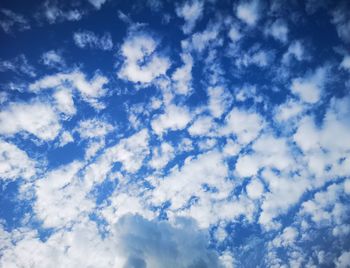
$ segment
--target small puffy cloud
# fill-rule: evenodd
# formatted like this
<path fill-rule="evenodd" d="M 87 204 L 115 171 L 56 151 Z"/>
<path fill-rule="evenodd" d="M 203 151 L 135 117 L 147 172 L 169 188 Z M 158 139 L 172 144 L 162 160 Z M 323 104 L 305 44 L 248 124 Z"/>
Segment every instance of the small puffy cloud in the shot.
<path fill-rule="evenodd" d="M 16 238 L 12 236 L 14 243 L 9 243 L 4 250 L 0 261 L 0 265 L 4 267 L 23 267 L 28 266 L 37 267 L 139 267 L 163 268 L 167 266 L 172 267 L 209 267 L 218 268 L 222 266 L 217 252 L 208 248 L 208 236 L 196 226 L 191 219 L 183 218 L 178 218 L 173 226 L 165 221 L 148 220 L 139 215 L 128 214 L 120 218 L 116 223 L 111 226 L 109 234 L 102 239 L 96 224 L 92 222 L 79 222 L 71 227 L 59 230 L 45 241 L 39 239 L 35 232 L 24 232 Z M 11 238 L 11 234 L 3 231 L 5 237 Z"/>
<path fill-rule="evenodd" d="M 168 129 L 173 130 L 181 130 L 185 128 L 191 120 L 193 118 L 187 108 L 183 106 L 179 106 L 172 104 L 170 104 L 170 105 L 166 107 L 165 112 L 154 119 L 152 120 L 151 125 L 153 130 L 156 134 L 160 135 L 168 130 Z"/>
<path fill-rule="evenodd" d="M 185 1 L 182 5 L 177 7 L 176 9 L 176 13 L 177 15 L 185 20 L 185 23 L 182 29 L 185 34 L 187 34 L 191 33 L 191 32 L 195 26 L 196 22 L 202 17 L 203 9 L 203 2 L 201 1 L 196 0 L 192 0 L 190 1 Z"/>
<path fill-rule="evenodd" d="M 60 52 L 59 51 L 51 50 L 42 54 L 41 59 L 42 63 L 47 66 L 51 68 L 54 68 L 59 69 L 66 66 L 65 60 L 63 58 Z"/>
<path fill-rule="evenodd" d="M 209 87 L 207 91 L 208 96 L 209 98 L 208 103 L 209 109 L 211 113 L 214 117 L 219 118 L 223 115 L 230 106 L 232 102 L 233 99 L 231 94 L 228 90 L 223 87 Z"/>
<path fill-rule="evenodd" d="M 35 165 L 33 161 L 28 157 L 27 153 L 18 148 L 16 145 L 7 142 L 0 139 L 0 178 L 3 180 L 13 180 L 18 178 L 29 179 L 36 173 L 35 169 Z"/>
<path fill-rule="evenodd" d="M 86 185 L 84 188 L 84 183 L 80 180 L 77 173 L 84 166 L 79 162 L 74 162 L 67 165 L 59 167 L 60 168 L 51 171 L 42 179 L 36 181 L 35 184 L 36 200 L 34 206 L 34 210 L 38 218 L 43 221 L 43 225 L 49 228 L 62 227 L 76 220 L 84 213 L 88 211 L 93 207 L 93 203 L 86 198 L 87 192 Z"/>
<path fill-rule="evenodd" d="M 253 179 L 246 187 L 246 191 L 249 198 L 254 199 L 259 199 L 262 195 L 264 192 L 264 187 L 260 180 L 256 179 Z"/>
<path fill-rule="evenodd" d="M 265 29 L 265 34 L 271 36 L 277 40 L 282 42 L 283 43 L 287 42 L 288 40 L 288 27 L 287 23 L 283 20 L 282 19 L 278 19 L 272 23 L 267 25 Z"/>
<path fill-rule="evenodd" d="M 82 48 L 92 48 L 104 50 L 111 50 L 113 47 L 113 43 L 112 38 L 110 33 L 105 33 L 101 36 L 99 36 L 94 33 L 90 31 L 84 30 L 86 31 L 79 31 L 74 33 L 73 36 L 74 43 L 79 47 Z"/>
<path fill-rule="evenodd" d="M 287 64 L 289 64 L 292 59 L 294 58 L 299 61 L 301 61 L 307 59 L 308 57 L 304 47 L 301 41 L 297 40 L 298 41 L 293 41 L 289 46 L 287 52 L 283 55 L 282 59 L 282 63 Z"/>
<path fill-rule="evenodd" d="M 63 131 L 61 135 L 60 134 L 59 142 L 58 146 L 61 147 L 65 146 L 65 145 L 74 141 L 74 139 L 72 135 L 67 131 Z"/>
<path fill-rule="evenodd" d="M 150 166 L 155 169 L 160 169 L 166 166 L 170 160 L 174 157 L 175 153 L 175 151 L 173 147 L 170 143 L 164 142 L 160 145 L 160 146 L 153 149 L 152 152 L 152 158 L 149 163 Z"/>
<path fill-rule="evenodd" d="M 168 58 L 163 56 L 156 52 L 156 49 L 159 44 L 156 40 L 146 33 L 139 32 L 130 34 L 121 47 L 121 54 L 124 58 L 124 62 L 121 68 L 118 73 L 118 77 L 122 79 L 128 80 L 135 83 L 150 83 L 156 78 L 162 75 L 165 75 L 170 66 L 170 62 Z"/>
<path fill-rule="evenodd" d="M 172 79 L 175 83 L 175 87 L 177 95 L 178 94 L 184 95 L 188 95 L 191 91 L 192 71 L 193 64 L 193 60 L 190 54 L 182 54 L 181 57 L 184 63 L 184 65 L 176 69 L 172 76 Z"/>
<path fill-rule="evenodd" d="M 256 24 L 260 17 L 260 4 L 259 0 L 253 0 L 249 1 L 240 1 L 236 8 L 236 15 L 239 19 L 245 23 L 250 26 L 254 26 Z"/>
<path fill-rule="evenodd" d="M 236 42 L 242 38 L 242 35 L 235 25 L 232 25 L 228 33 L 228 35 L 230 39 L 232 42 Z"/>
<path fill-rule="evenodd" d="M 284 103 L 275 108 L 275 117 L 278 122 L 283 122 L 293 118 L 299 115 L 303 112 L 304 108 L 303 104 L 292 99 L 289 99 Z"/>
<path fill-rule="evenodd" d="M 301 78 L 297 78 L 293 79 L 291 86 L 291 91 L 296 95 L 300 97 L 300 99 L 307 103 L 313 104 L 318 102 L 320 100 L 325 82 L 327 77 L 328 71 L 327 67 L 320 67 L 312 73 L 306 76 Z"/>
<path fill-rule="evenodd" d="M 31 64 L 29 64 L 27 59 L 25 55 L 22 54 L 10 60 L 0 61 L 0 72 L 12 71 L 18 74 L 23 74 L 27 75 L 31 77 L 35 77 L 36 76 L 36 72 L 34 68 Z"/>
<path fill-rule="evenodd" d="M 86 139 L 91 139 L 103 137 L 107 135 L 110 132 L 114 130 L 114 127 L 110 124 L 104 121 L 103 121 L 96 119 L 89 119 L 81 121 L 80 121 L 76 130 L 79 134 L 81 138 Z"/>
<path fill-rule="evenodd" d="M 213 118 L 209 116 L 199 116 L 194 122 L 188 129 L 189 134 L 192 136 L 197 136 L 208 135 L 213 127 Z"/>
<path fill-rule="evenodd" d="M 58 118 L 55 112 L 50 105 L 46 103 L 36 102 L 30 103 L 11 103 L 3 109 L 0 113 L 0 134 L 7 135 L 13 135 L 19 132 L 26 132 L 34 135 L 38 138 L 47 141 L 53 140 L 58 134 L 61 128 Z"/>
<path fill-rule="evenodd" d="M 225 119 L 225 124 L 220 131 L 225 135 L 236 135 L 238 142 L 242 144 L 247 144 L 254 140 L 258 135 L 262 129 L 264 124 L 262 119 L 259 114 L 253 112 L 242 110 L 236 109 L 238 108 L 233 108 L 228 114 Z"/>
<path fill-rule="evenodd" d="M 45 19 L 51 24 L 64 21 L 76 21 L 80 20 L 83 16 L 83 12 L 78 10 L 79 9 L 67 9 L 66 7 L 62 7 L 59 2 L 47 0 L 43 3 L 42 8 L 40 15 L 41 16 Z"/>
<path fill-rule="evenodd" d="M 338 258 L 335 263 L 337 268 L 344 268 L 349 267 L 350 261 L 350 251 L 344 251 Z"/>
<path fill-rule="evenodd" d="M 346 70 L 350 71 L 350 55 L 345 55 L 341 63 L 340 62 L 340 67 Z"/>
<path fill-rule="evenodd" d="M 102 6 L 107 0 L 88 0 L 92 6 L 93 5 L 96 9 L 100 9 Z"/>
<path fill-rule="evenodd" d="M 99 74 L 97 74 L 91 79 L 87 81 L 85 74 L 81 72 L 76 70 L 69 73 L 57 73 L 53 75 L 48 75 L 40 79 L 29 85 L 30 91 L 35 92 L 39 92 L 46 89 L 59 89 L 64 88 L 72 90 L 77 90 L 81 94 L 82 98 L 95 108 L 99 109 L 104 107 L 103 104 L 99 103 L 98 99 L 106 94 L 106 90 L 103 86 L 109 82 L 109 81 L 106 77 Z"/>
<path fill-rule="evenodd" d="M 101 159 L 102 161 L 110 159 L 109 161 L 114 162 L 119 162 L 123 164 L 123 169 L 130 173 L 134 173 L 138 171 L 141 167 L 145 158 L 149 155 L 150 151 L 149 146 L 149 135 L 148 130 L 144 129 L 140 131 L 127 138 L 122 139 L 118 144 L 108 149 L 105 155 L 103 155 Z"/>
<path fill-rule="evenodd" d="M 58 110 L 64 114 L 68 116 L 71 116 L 75 114 L 76 112 L 76 108 L 74 104 L 72 93 L 67 89 L 60 89 L 56 91 L 55 91 L 53 95 L 57 109 Z"/>
<path fill-rule="evenodd" d="M 286 227 L 280 235 L 278 236 L 271 242 L 274 247 L 284 247 L 293 246 L 299 234 L 299 233 L 297 229 L 293 227 Z"/>
<path fill-rule="evenodd" d="M 12 29 L 17 29 L 20 31 L 30 29 L 30 24 L 28 20 L 22 15 L 14 12 L 8 9 L 1 9 L 0 12 L 0 26 L 5 33 L 10 33 L 14 30 Z"/>
<path fill-rule="evenodd" d="M 204 31 L 200 32 L 196 32 L 196 33 L 192 35 L 191 39 L 190 48 L 200 53 L 204 51 L 211 43 L 214 43 L 214 41 L 218 41 L 218 38 L 220 30 L 220 26 L 217 24 L 210 23 Z"/>
<path fill-rule="evenodd" d="M 346 43 L 350 43 L 350 14 L 349 16 L 350 4 L 345 1 L 341 3 L 332 11 L 332 22 L 335 26 L 339 37 Z"/>

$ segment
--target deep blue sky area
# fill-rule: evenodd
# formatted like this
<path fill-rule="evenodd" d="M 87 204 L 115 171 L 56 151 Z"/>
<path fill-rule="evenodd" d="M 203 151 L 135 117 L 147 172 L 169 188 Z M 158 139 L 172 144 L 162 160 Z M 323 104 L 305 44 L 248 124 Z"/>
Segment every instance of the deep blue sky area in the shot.
<path fill-rule="evenodd" d="M 0 267 L 113 267 L 117 268 L 292 267 L 350 267 L 350 3 L 345 0 L 294 1 L 280 0 L 185 0 L 181 1 L 159 0 L 132 1 L 82 0 L 6 1 L 0 3 Z"/>

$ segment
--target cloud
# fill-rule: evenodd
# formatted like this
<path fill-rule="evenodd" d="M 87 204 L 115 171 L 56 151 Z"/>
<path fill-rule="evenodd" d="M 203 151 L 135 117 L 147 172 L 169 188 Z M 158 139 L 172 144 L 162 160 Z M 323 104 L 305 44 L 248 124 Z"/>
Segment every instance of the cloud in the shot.
<path fill-rule="evenodd" d="M 41 59 L 42 63 L 47 66 L 51 68 L 61 69 L 62 68 L 66 66 L 65 60 L 63 58 L 60 52 L 59 51 L 51 50 L 42 54 Z"/>
<path fill-rule="evenodd" d="M 186 107 L 179 106 L 172 104 L 170 104 L 170 105 L 166 107 L 165 113 L 162 114 L 152 120 L 151 125 L 154 132 L 159 135 L 163 134 L 165 132 L 169 129 L 170 130 L 181 130 L 185 128 L 191 120 L 193 118 Z"/>
<path fill-rule="evenodd" d="M 17 56 L 11 60 L 7 60 L 3 61 L 0 62 L 0 72 L 12 71 L 18 74 L 24 74 L 31 77 L 35 77 L 36 75 L 36 71 L 34 67 L 28 63 L 28 61 L 25 55 L 21 54 Z"/>
<path fill-rule="evenodd" d="M 103 121 L 96 119 L 86 119 L 88 120 L 84 120 L 80 121 L 76 129 L 76 130 L 79 134 L 81 138 L 85 139 L 98 138 L 102 137 L 114 130 L 114 127 L 110 124 L 104 121 Z"/>
<path fill-rule="evenodd" d="M 76 21 L 80 20 L 83 16 L 84 12 L 77 9 L 68 9 L 65 7 L 63 7 L 53 0 L 47 0 L 42 4 L 41 11 L 38 15 L 43 17 L 51 24 L 52 24 L 65 21 Z"/>
<path fill-rule="evenodd" d="M 288 40 L 288 31 L 289 31 L 287 23 L 283 20 L 281 19 L 277 19 L 272 23 L 267 25 L 265 29 L 265 34 L 271 36 L 277 40 L 283 43 L 286 43 Z"/>
<path fill-rule="evenodd" d="M 289 46 L 287 52 L 283 55 L 282 59 L 282 63 L 287 64 L 289 64 L 292 59 L 294 58 L 299 61 L 305 60 L 309 58 L 301 41 L 297 40 L 298 41 L 293 41 Z"/>
<path fill-rule="evenodd" d="M 31 29 L 29 21 L 22 15 L 14 12 L 8 9 L 1 9 L 0 12 L 1 19 L 0 20 L 0 26 L 5 33 L 12 33 L 13 30 L 16 29 L 20 31 Z"/>
<path fill-rule="evenodd" d="M 92 6 L 93 5 L 96 9 L 100 9 L 102 6 L 107 0 L 88 0 Z"/>
<path fill-rule="evenodd" d="M 313 104 L 318 102 L 321 98 L 322 93 L 326 80 L 328 73 L 328 68 L 324 66 L 325 67 L 320 67 L 316 69 L 313 73 L 311 73 L 304 77 L 300 78 L 296 78 L 292 80 L 291 91 L 296 95 L 300 97 L 304 102 Z"/>
<path fill-rule="evenodd" d="M 51 89 L 62 89 L 77 90 L 81 94 L 82 98 L 95 108 L 98 109 L 104 108 L 104 105 L 97 100 L 106 94 L 106 90 L 103 86 L 109 82 L 109 81 L 106 77 L 99 74 L 95 74 L 95 75 L 90 81 L 86 79 L 85 74 L 77 70 L 67 73 L 60 72 L 53 75 L 47 75 L 31 84 L 29 86 L 30 91 L 38 93 L 42 90 Z"/>
<path fill-rule="evenodd" d="M 257 0 L 252 0 L 248 2 L 244 1 L 240 1 L 236 8 L 236 16 L 245 23 L 250 26 L 255 26 L 260 17 L 260 2 Z"/>
<path fill-rule="evenodd" d="M 189 34 L 194 28 L 197 22 L 202 16 L 203 10 L 203 6 L 204 6 L 203 2 L 195 0 L 191 1 L 185 1 L 182 6 L 178 6 L 176 9 L 176 13 L 177 15 L 185 20 L 185 23 L 182 29 L 185 34 Z"/>
<path fill-rule="evenodd" d="M 112 38 L 110 33 L 104 33 L 101 37 L 90 31 L 84 30 L 86 31 L 79 31 L 74 33 L 73 36 L 74 43 L 79 47 L 82 48 L 91 48 L 105 50 L 112 50 L 113 46 L 113 43 Z"/>
<path fill-rule="evenodd" d="M 36 101 L 37 102 L 25 103 L 20 102 L 18 103 L 11 103 L 4 108 L 0 113 L 0 134 L 10 136 L 15 134 L 19 132 L 24 132 L 32 134 L 38 138 L 47 141 L 53 140 L 58 134 L 61 128 L 57 115 L 49 104 Z"/>
<path fill-rule="evenodd" d="M 3 180 L 14 180 L 18 178 L 26 179 L 27 180 L 34 176 L 36 172 L 35 165 L 34 161 L 29 158 L 26 152 L 21 150 L 15 145 L 2 140 L 0 140 L 0 178 Z"/>
<path fill-rule="evenodd" d="M 55 100 L 55 104 L 58 110 L 64 114 L 69 117 L 74 115 L 75 113 L 76 115 L 76 108 L 74 104 L 72 93 L 69 90 L 65 89 L 58 89 L 53 95 L 53 96 Z"/>
<path fill-rule="evenodd" d="M 350 6 L 345 1 L 338 4 L 338 5 L 332 12 L 332 22 L 335 26 L 339 37 L 346 43 L 350 43 L 350 18 L 349 14 Z"/>
<path fill-rule="evenodd" d="M 165 266 L 176 267 L 222 267 L 217 252 L 207 248 L 207 236 L 197 228 L 195 224 L 186 218 L 179 218 L 174 227 L 166 222 L 149 221 L 138 215 L 125 215 L 112 226 L 110 234 L 106 238 L 101 237 L 95 223 L 91 222 L 81 222 L 66 230 L 60 230 L 45 241 L 41 241 L 34 232 L 22 232 L 21 238 L 17 239 L 13 245 L 9 244 L 3 252 L 0 264 L 5 267 L 18 266 L 44 266 L 49 267 L 53 266 L 66 267 L 149 267 L 160 268 Z M 13 235 L 3 231 L 8 236 Z"/>
<path fill-rule="evenodd" d="M 340 67 L 346 70 L 350 71 L 350 55 L 346 55 L 346 57 L 345 55 L 340 65 Z"/>
<path fill-rule="evenodd" d="M 208 97 L 209 97 L 208 104 L 209 109 L 211 113 L 214 117 L 219 118 L 225 113 L 230 106 L 232 102 L 233 99 L 231 93 L 227 91 L 224 87 L 218 87 L 209 87 L 207 91 Z"/>
<path fill-rule="evenodd" d="M 156 49 L 159 43 L 148 34 L 139 32 L 140 33 L 130 34 L 121 47 L 121 51 L 120 52 L 124 59 L 124 63 L 118 73 L 118 77 L 122 79 L 128 80 L 135 83 L 150 83 L 156 78 L 160 76 L 165 75 L 170 66 L 170 62 L 168 58 L 156 53 Z"/>
<path fill-rule="evenodd" d="M 239 143 L 243 144 L 247 144 L 254 140 L 259 134 L 263 127 L 263 120 L 259 114 L 253 112 L 242 110 L 236 109 L 238 108 L 233 108 L 227 115 L 225 118 L 225 124 L 220 131 L 225 135 L 235 135 Z"/>
<path fill-rule="evenodd" d="M 175 83 L 175 87 L 177 95 L 178 94 L 188 95 L 191 91 L 192 87 L 191 86 L 192 76 L 193 60 L 190 54 L 182 54 L 181 57 L 184 63 L 184 65 L 176 69 L 172 76 L 172 79 Z"/>
<path fill-rule="evenodd" d="M 152 152 L 152 158 L 149 163 L 150 166 L 155 169 L 160 169 L 166 166 L 171 159 L 175 156 L 175 151 L 172 145 L 166 142 L 162 142 L 160 146 L 153 149 Z"/>

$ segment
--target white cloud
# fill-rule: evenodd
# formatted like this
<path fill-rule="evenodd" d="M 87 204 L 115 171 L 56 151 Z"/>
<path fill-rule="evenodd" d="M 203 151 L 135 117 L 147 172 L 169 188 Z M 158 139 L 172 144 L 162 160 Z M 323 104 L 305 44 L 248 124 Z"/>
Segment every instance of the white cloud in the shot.
<path fill-rule="evenodd" d="M 253 153 L 241 156 L 237 161 L 236 166 L 236 170 L 239 175 L 243 177 L 247 177 L 251 176 L 256 175 L 260 168 L 274 167 L 279 170 L 284 170 L 291 166 L 294 162 L 292 157 L 290 155 L 290 151 L 287 144 L 286 140 L 282 138 L 276 138 L 273 136 L 268 134 L 264 134 L 257 139 L 252 146 Z"/>
<path fill-rule="evenodd" d="M 155 188 L 152 193 L 151 198 L 155 204 L 160 205 L 169 200 L 171 203 L 170 209 L 175 210 L 182 208 L 190 201 L 191 197 L 196 196 L 207 200 L 208 196 L 212 200 L 224 198 L 228 195 L 232 188 L 232 184 L 226 178 L 228 174 L 228 169 L 220 154 L 216 152 L 210 152 L 205 154 L 199 155 L 196 159 L 188 158 L 185 160 L 185 164 L 180 168 L 174 168 L 169 176 L 162 179 L 157 179 L 151 182 Z M 204 184 L 217 189 L 217 191 L 212 193 L 205 190 Z M 205 225 L 207 221 L 203 222 L 199 221 L 198 224 Z M 219 219 L 211 219 L 211 221 L 215 221 Z M 196 218 L 194 214 L 192 216 Z"/>
<path fill-rule="evenodd" d="M 11 103 L 0 112 L 0 134 L 7 135 L 13 135 L 19 132 L 26 132 L 34 135 L 40 139 L 48 141 L 54 139 L 58 134 L 61 127 L 56 114 L 53 110 L 50 105 L 46 103 L 36 102 L 30 103 Z"/>
<path fill-rule="evenodd" d="M 27 153 L 20 149 L 15 145 L 2 140 L 0 140 L 0 178 L 3 180 L 13 180 L 18 178 L 29 179 L 36 173 L 35 167 L 35 163 L 28 157 Z"/>
<path fill-rule="evenodd" d="M 254 140 L 258 135 L 262 129 L 264 124 L 262 119 L 259 114 L 253 112 L 242 110 L 236 109 L 238 108 L 233 108 L 228 114 L 225 119 L 225 124 L 221 130 L 220 130 L 222 134 L 227 135 L 236 135 L 238 142 L 242 144 L 247 144 Z"/>
<path fill-rule="evenodd" d="M 245 23 L 250 26 L 254 26 L 256 24 L 260 17 L 260 4 L 258 0 L 252 0 L 248 2 L 244 1 L 240 1 L 236 9 L 236 16 Z"/>
<path fill-rule="evenodd" d="M 72 116 L 72 115 L 76 114 L 76 108 L 74 104 L 73 97 L 71 91 L 70 91 L 66 89 L 58 89 L 53 95 L 57 109 L 64 114 L 68 116 Z"/>
<path fill-rule="evenodd" d="M 301 103 L 296 101 L 292 99 L 289 99 L 284 103 L 275 108 L 275 117 L 277 121 L 282 122 L 286 121 L 295 117 L 299 115 L 303 112 L 304 108 L 304 107 Z"/>
<path fill-rule="evenodd" d="M 304 47 L 301 41 L 297 40 L 298 41 L 293 41 L 289 46 L 287 52 L 283 55 L 282 59 L 282 63 L 287 64 L 289 64 L 292 58 L 294 58 L 299 61 L 301 61 L 307 59 L 308 57 Z"/>
<path fill-rule="evenodd" d="M 278 19 L 272 23 L 267 25 L 265 29 L 265 34 L 270 35 L 277 40 L 282 42 L 283 43 L 287 42 L 288 40 L 288 27 L 287 23 L 283 20 L 282 19 Z"/>
<path fill-rule="evenodd" d="M 97 9 L 100 9 L 102 6 L 107 0 L 88 0 L 91 4 L 92 5 Z"/>
<path fill-rule="evenodd" d="M 350 71 L 350 55 L 345 55 L 340 65 L 340 67 L 346 70 Z"/>
<path fill-rule="evenodd" d="M 184 65 L 176 69 L 172 76 L 172 79 L 175 83 L 176 93 L 179 94 L 187 95 L 191 92 L 192 70 L 193 64 L 193 60 L 190 54 L 182 54 L 181 57 L 184 63 Z"/>
<path fill-rule="evenodd" d="M 52 75 L 47 75 L 31 84 L 29 86 L 30 91 L 35 92 L 39 92 L 40 90 L 51 89 L 59 89 L 64 88 L 72 90 L 77 90 L 81 94 L 82 98 L 95 108 L 98 109 L 104 108 L 104 105 L 97 100 L 106 94 L 106 90 L 104 87 L 109 81 L 106 77 L 99 74 L 96 74 L 90 81 L 86 79 L 85 73 L 76 70 L 69 73 L 63 73 L 63 72 Z"/>
<path fill-rule="evenodd" d="M 82 168 L 83 164 L 79 162 L 73 162 L 73 163 L 60 167 L 57 169 L 50 172 L 42 179 L 36 181 L 35 186 L 36 184 L 35 190 L 37 198 L 34 205 L 34 210 L 38 218 L 43 221 L 43 225 L 46 227 L 62 227 L 72 223 L 72 221 L 76 221 L 81 217 L 87 216 L 86 212 L 93 208 L 94 204 L 89 200 L 86 197 L 88 190 L 78 176 L 78 172 Z"/>
<path fill-rule="evenodd" d="M 332 23 L 335 24 L 338 35 L 344 42 L 349 43 L 350 43 L 350 30 L 349 9 L 349 5 L 345 4 L 347 2 L 343 2 L 338 5 L 332 12 Z"/>
<path fill-rule="evenodd" d="M 101 37 L 90 31 L 84 30 L 86 31 L 81 31 L 73 33 L 73 39 L 76 45 L 81 48 L 92 48 L 104 50 L 111 50 L 113 47 L 113 43 L 112 38 L 110 33 L 104 33 Z"/>
<path fill-rule="evenodd" d="M 214 124 L 212 117 L 206 116 L 199 116 L 194 122 L 188 129 L 189 134 L 192 136 L 197 136 L 208 135 L 213 127 L 213 122 Z"/>
<path fill-rule="evenodd" d="M 156 134 L 160 135 L 169 129 L 170 130 L 181 130 L 185 128 L 191 120 L 192 118 L 190 113 L 186 107 L 179 106 L 171 104 L 170 105 L 166 107 L 165 113 L 164 113 L 152 120 L 151 125 L 153 130 Z"/>
<path fill-rule="evenodd" d="M 230 39 L 232 42 L 236 42 L 242 38 L 242 34 L 239 31 L 236 26 L 232 25 L 229 31 L 228 35 Z"/>
<path fill-rule="evenodd" d="M 203 9 L 203 1 L 194 0 L 192 1 L 185 1 L 182 6 L 178 6 L 176 9 L 176 14 L 180 17 L 182 17 L 185 21 L 185 23 L 182 29 L 185 34 L 187 34 L 191 33 L 191 32 L 195 26 L 196 22 L 202 17 Z"/>
<path fill-rule="evenodd" d="M 264 187 L 262 183 L 257 179 L 253 179 L 246 187 L 247 194 L 249 198 L 254 199 L 259 199 L 262 195 L 264 192 Z"/>
<path fill-rule="evenodd" d="M 205 30 L 201 32 L 196 32 L 196 33 L 192 35 L 191 39 L 190 48 L 200 53 L 204 51 L 211 43 L 220 44 L 221 41 L 218 38 L 220 30 L 220 25 L 216 24 L 209 24 Z"/>
<path fill-rule="evenodd" d="M 88 119 L 86 120 L 80 121 L 76 130 L 79 134 L 81 138 L 85 139 L 89 139 L 100 138 L 105 136 L 109 133 L 114 130 L 114 127 L 110 124 L 104 121 L 96 119 Z"/>
<path fill-rule="evenodd" d="M 60 69 L 61 68 L 66 66 L 65 60 L 63 58 L 60 52 L 59 51 L 51 50 L 42 54 L 41 59 L 41 60 L 43 64 L 52 68 Z"/>
<path fill-rule="evenodd" d="M 10 60 L 0 61 L 0 72 L 12 71 L 18 74 L 23 74 L 27 75 L 31 77 L 35 77 L 36 75 L 36 71 L 34 67 L 30 64 L 28 62 L 27 57 L 23 54 L 21 54 Z"/>
<path fill-rule="evenodd" d="M 344 251 L 338 258 L 335 263 L 337 268 L 344 268 L 349 267 L 350 261 L 350 251 Z"/>
<path fill-rule="evenodd" d="M 211 113 L 214 117 L 219 118 L 223 115 L 230 106 L 232 102 L 233 99 L 231 93 L 226 90 L 225 88 L 221 87 L 209 87 L 207 92 L 209 97 L 208 104 L 209 109 Z"/>
<path fill-rule="evenodd" d="M 22 15 L 14 12 L 8 9 L 0 9 L 1 13 L 5 18 L 1 20 L 0 21 L 0 26 L 5 33 L 12 33 L 15 28 L 19 30 L 20 31 L 31 29 L 29 21 Z"/>
<path fill-rule="evenodd" d="M 320 100 L 325 82 L 327 77 L 327 71 L 328 73 L 327 67 L 320 67 L 310 74 L 302 78 L 297 78 L 293 79 L 291 87 L 291 91 L 296 95 L 300 97 L 304 102 L 313 104 L 318 102 Z"/>
<path fill-rule="evenodd" d="M 76 9 L 64 9 L 57 5 L 57 2 L 51 1 L 45 1 L 42 7 L 42 12 L 41 16 L 42 16 L 51 24 L 64 21 L 76 21 L 80 20 L 83 16 L 83 12 Z"/>
<path fill-rule="evenodd" d="M 36 233 L 26 231 L 3 251 L 3 255 L 0 261 L 0 265 L 6 267 L 38 267 L 42 266 L 47 267 L 144 267 L 161 268 L 166 266 L 175 267 L 221 267 L 218 254 L 214 251 L 207 248 L 207 235 L 198 229 L 196 225 L 189 219 L 177 219 L 175 227 L 164 221 L 149 221 L 138 215 L 126 215 L 118 220 L 112 227 L 110 233 L 104 238 L 100 237 L 99 230 L 94 222 L 81 222 L 68 229 L 60 230 L 45 241 L 41 241 Z M 6 234 L 10 237 L 16 235 Z"/>
<path fill-rule="evenodd" d="M 59 141 L 59 145 L 57 146 L 61 147 L 65 146 L 65 145 L 74 141 L 74 139 L 72 135 L 67 131 L 63 131 L 61 135 Z"/>
<path fill-rule="evenodd" d="M 162 142 L 160 146 L 153 149 L 152 152 L 152 158 L 149 163 L 149 165 L 153 168 L 158 170 L 162 168 L 167 165 L 170 160 L 174 157 L 175 153 L 174 149 L 172 145 L 166 142 Z"/>
<path fill-rule="evenodd" d="M 124 62 L 121 68 L 118 73 L 119 78 L 125 79 L 135 83 L 139 82 L 142 83 L 150 83 L 156 78 L 165 74 L 170 67 L 170 63 L 169 59 L 157 53 L 156 49 L 159 43 L 149 35 L 145 33 L 135 33 L 137 34 L 132 34 L 126 39 L 121 48 L 121 54 L 124 58 Z"/>

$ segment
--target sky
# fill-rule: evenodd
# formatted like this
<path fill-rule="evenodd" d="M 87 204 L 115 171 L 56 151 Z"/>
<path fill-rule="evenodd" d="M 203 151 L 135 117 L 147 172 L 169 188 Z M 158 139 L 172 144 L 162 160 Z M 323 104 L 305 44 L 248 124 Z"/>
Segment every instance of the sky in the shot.
<path fill-rule="evenodd" d="M 152 268 L 313 267 L 350 267 L 350 2 L 345 0 L 201 0 L 136 0 L 132 1 L 110 0 L 36 1 L 2 0 L 0 6 L 0 267 L 79 267 Z"/>

